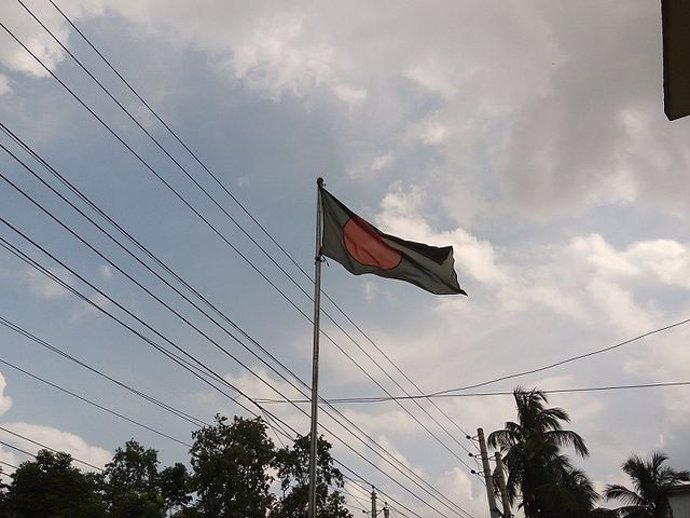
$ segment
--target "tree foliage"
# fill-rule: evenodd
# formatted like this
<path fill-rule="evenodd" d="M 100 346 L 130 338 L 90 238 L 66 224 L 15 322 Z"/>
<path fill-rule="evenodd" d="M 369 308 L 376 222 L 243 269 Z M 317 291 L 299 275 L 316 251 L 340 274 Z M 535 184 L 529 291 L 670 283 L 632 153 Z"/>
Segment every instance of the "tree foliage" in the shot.
<path fill-rule="evenodd" d="M 73 466 L 70 454 L 40 451 L 35 460 L 23 463 L 12 476 L 12 484 L 0 486 L 0 518 L 250 518 L 304 518 L 307 512 L 308 491 L 309 437 L 298 437 L 291 445 L 278 449 L 268 437 L 265 423 L 261 419 L 227 418 L 217 415 L 213 424 L 193 433 L 194 442 L 190 452 L 191 473 L 182 462 L 160 469 L 157 450 L 143 446 L 133 439 L 116 449 L 112 459 L 101 473 L 83 473 Z M 317 487 L 319 516 L 323 518 L 351 518 L 339 489 L 343 487 L 343 476 L 335 466 L 330 451 L 331 445 L 322 438 L 318 438 Z"/>
<path fill-rule="evenodd" d="M 133 439 L 118 448 L 102 473 L 84 473 L 72 465 L 71 455 L 43 450 L 31 461 L 22 463 L 12 475 L 10 484 L 0 483 L 0 518 L 308 518 L 310 436 L 298 436 L 293 443 L 278 449 L 268 437 L 266 424 L 262 419 L 228 418 L 217 415 L 213 424 L 194 432 L 190 456 L 191 472 L 182 462 L 161 469 L 157 450 L 143 446 Z M 572 465 L 562 448 L 571 447 L 581 456 L 589 454 L 584 441 L 577 433 L 562 428 L 569 421 L 568 414 L 561 408 L 548 408 L 546 395 L 536 390 L 525 392 L 518 387 L 514 392 L 518 420 L 506 422 L 504 428 L 489 434 L 489 445 L 500 450 L 508 472 L 507 488 L 512 501 L 518 500 L 526 518 L 667 518 L 668 506 L 665 491 L 678 483 L 690 481 L 690 472 L 674 470 L 664 465 L 668 457 L 657 452 L 647 461 L 633 455 L 622 466 L 632 481 L 632 489 L 619 485 L 607 485 L 604 495 L 608 499 L 617 499 L 625 505 L 613 510 L 595 507 L 598 496 L 586 474 Z M 331 446 L 322 436 L 317 440 L 317 515 L 321 518 L 352 518 L 343 495 L 344 480 L 331 454 Z"/>
<path fill-rule="evenodd" d="M 690 481 L 690 471 L 678 471 L 663 465 L 669 458 L 664 454 L 656 451 L 649 460 L 644 460 L 635 454 L 626 460 L 622 467 L 633 483 L 633 490 L 621 485 L 607 485 L 604 491 L 604 495 L 607 500 L 620 500 L 624 505 L 615 510 L 620 518 L 664 518 L 668 515 L 669 505 L 665 492 L 672 487 L 681 483 Z"/>
<path fill-rule="evenodd" d="M 504 454 L 503 460 L 509 472 L 507 487 L 511 501 L 521 496 L 521 505 L 527 518 L 564 516 L 568 513 L 581 513 L 583 507 L 591 507 L 597 496 L 583 472 L 573 469 L 567 456 L 561 452 L 561 447 L 572 446 L 581 457 L 588 456 L 588 450 L 583 439 L 575 432 L 563 429 L 562 422 L 569 422 L 569 415 L 561 408 L 546 408 L 547 398 L 544 393 L 534 390 L 525 392 L 518 386 L 513 393 L 517 408 L 517 422 L 507 421 L 504 429 L 495 431 L 489 435 L 488 442 L 490 446 L 501 450 Z"/>
<path fill-rule="evenodd" d="M 164 512 L 164 503 L 158 487 L 158 464 L 157 451 L 153 449 L 146 449 L 133 439 L 125 444 L 123 448 L 117 448 L 111 462 L 107 464 L 103 476 L 103 487 L 104 497 L 111 516 L 115 518 L 159 518 Z"/>
<path fill-rule="evenodd" d="M 273 442 L 267 437 L 265 423 L 260 419 L 243 419 L 236 416 L 229 425 L 227 418 L 216 415 L 214 424 L 193 433 L 194 443 L 190 452 L 193 471 L 193 489 L 197 492 L 198 499 L 196 510 L 199 516 L 211 518 L 231 518 L 264 517 L 275 501 L 269 490 L 273 479 L 268 470 L 274 460 L 275 450 Z"/>
<path fill-rule="evenodd" d="M 177 463 L 175 465 L 167 467 L 160 472 L 158 478 L 158 487 L 166 510 L 181 509 L 188 505 L 192 499 L 190 495 L 191 479 L 185 464 Z"/>
<path fill-rule="evenodd" d="M 308 511 L 310 436 L 304 436 L 298 438 L 291 447 L 286 447 L 279 450 L 274 461 L 274 466 L 277 471 L 283 496 L 277 503 L 271 515 L 274 518 L 306 518 Z M 343 474 L 335 467 L 330 451 L 331 445 L 320 436 L 317 440 L 316 499 L 317 516 L 328 518 L 347 518 L 351 515 L 345 507 L 345 500 L 339 489 L 343 487 Z"/>
<path fill-rule="evenodd" d="M 73 466 L 71 456 L 65 453 L 56 453 L 46 450 L 42 450 L 37 453 L 35 461 L 22 463 L 12 476 L 13 480 L 7 498 L 7 507 L 11 516 L 22 518 L 100 518 L 105 516 L 105 508 L 99 496 L 97 480 L 93 475 L 83 473 Z"/>

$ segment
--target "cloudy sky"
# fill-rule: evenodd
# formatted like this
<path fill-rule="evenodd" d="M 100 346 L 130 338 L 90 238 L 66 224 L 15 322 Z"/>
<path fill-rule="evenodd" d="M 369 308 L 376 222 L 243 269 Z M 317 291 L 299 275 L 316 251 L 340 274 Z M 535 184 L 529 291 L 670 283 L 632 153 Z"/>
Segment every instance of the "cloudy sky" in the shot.
<path fill-rule="evenodd" d="M 469 297 L 436 297 L 400 282 L 352 276 L 331 260 L 323 268 L 324 304 L 320 394 L 334 398 L 430 393 L 480 383 L 606 347 L 690 316 L 689 154 L 690 118 L 668 123 L 662 107 L 660 9 L 657 1 L 608 1 L 256 2 L 160 0 L 54 0 L 200 160 L 196 161 L 93 51 L 48 0 L 23 1 L 64 48 L 15 0 L 6 0 L 0 12 L 0 121 L 77 189 L 215 308 L 211 309 L 65 187 L 3 131 L 0 143 L 46 182 L 42 183 L 7 152 L 0 149 L 0 206 L 1 426 L 100 466 L 130 437 L 159 450 L 163 464 L 187 460 L 187 447 L 96 408 L 29 376 L 28 372 L 188 444 L 195 427 L 47 349 L 46 343 L 133 387 L 207 422 L 215 413 L 252 415 L 151 347 L 151 342 L 194 356 L 252 399 L 303 398 L 284 366 L 308 385 L 311 359 L 311 290 L 316 178 L 323 175 L 330 191 L 384 231 L 417 241 L 454 246 L 458 276 Z M 474 396 L 415 403 L 339 404 L 320 420 L 339 460 L 400 503 L 393 514 L 440 516 L 486 514 L 485 498 L 465 432 L 496 429 L 515 415 L 511 396 Z M 690 391 L 681 387 L 550 395 L 550 403 L 566 409 L 591 450 L 591 458 L 576 461 L 597 483 L 626 482 L 618 468 L 628 455 L 664 450 L 676 468 L 689 468 Z M 690 378 L 690 327 L 679 326 L 602 354 L 531 375 L 464 392 L 510 392 L 517 385 L 553 389 L 686 381 Z M 262 406 L 303 434 L 309 429 L 307 417 L 289 404 L 266 401 Z M 114 236 L 122 248 L 55 194 L 52 187 Z M 352 509 L 368 507 L 364 493 L 350 481 Z M 2 445 L 0 459 L 15 465 L 28 457 Z M 2 431 L 2 441 L 34 452 L 38 447 Z M 77 64 L 67 50 L 102 84 L 120 107 Z M 9 328 L 13 325 L 44 341 L 43 346 Z M 80 299 L 48 274 L 81 292 Z M 256 413 L 257 408 L 240 396 L 237 401 Z"/>

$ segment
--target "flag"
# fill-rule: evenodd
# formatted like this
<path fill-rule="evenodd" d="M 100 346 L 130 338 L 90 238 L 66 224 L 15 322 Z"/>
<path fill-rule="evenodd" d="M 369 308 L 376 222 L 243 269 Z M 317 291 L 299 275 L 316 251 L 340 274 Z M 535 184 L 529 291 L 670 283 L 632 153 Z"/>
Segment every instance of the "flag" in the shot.
<path fill-rule="evenodd" d="M 467 294 L 459 285 L 454 267 L 453 246 L 439 247 L 408 241 L 382 232 L 354 213 L 328 192 L 323 186 L 319 185 L 320 205 L 322 220 L 322 233 L 321 254 L 338 262 L 355 275 L 370 273 L 384 277 L 406 281 L 435 294 Z"/>

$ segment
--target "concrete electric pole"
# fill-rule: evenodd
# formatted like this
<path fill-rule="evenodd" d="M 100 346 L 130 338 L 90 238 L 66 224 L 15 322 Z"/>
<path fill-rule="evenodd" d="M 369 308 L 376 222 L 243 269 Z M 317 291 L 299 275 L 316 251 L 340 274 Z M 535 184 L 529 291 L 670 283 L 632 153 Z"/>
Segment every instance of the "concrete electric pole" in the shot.
<path fill-rule="evenodd" d="M 497 510 L 494 488 L 493 479 L 490 466 L 483 428 L 478 428 L 478 439 L 479 443 L 484 477 L 486 485 L 487 496 L 490 510 L 490 518 L 499 518 L 498 508 Z"/>

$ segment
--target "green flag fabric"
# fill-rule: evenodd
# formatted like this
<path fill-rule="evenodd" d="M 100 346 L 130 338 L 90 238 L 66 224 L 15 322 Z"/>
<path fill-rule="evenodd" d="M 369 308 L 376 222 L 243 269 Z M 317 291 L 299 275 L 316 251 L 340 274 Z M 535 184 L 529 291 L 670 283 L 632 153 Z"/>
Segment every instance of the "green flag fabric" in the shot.
<path fill-rule="evenodd" d="M 453 246 L 437 247 L 405 240 L 382 232 L 350 210 L 320 185 L 319 191 L 322 220 L 322 235 L 321 254 L 338 262 L 355 275 L 370 273 L 384 277 L 406 281 L 434 294 L 467 294 L 459 285 L 454 267 Z"/>

